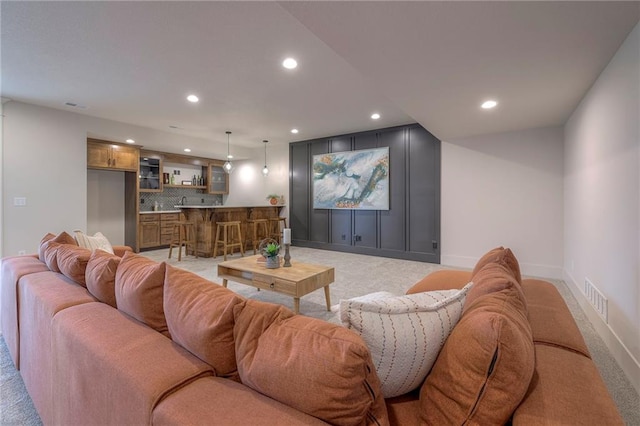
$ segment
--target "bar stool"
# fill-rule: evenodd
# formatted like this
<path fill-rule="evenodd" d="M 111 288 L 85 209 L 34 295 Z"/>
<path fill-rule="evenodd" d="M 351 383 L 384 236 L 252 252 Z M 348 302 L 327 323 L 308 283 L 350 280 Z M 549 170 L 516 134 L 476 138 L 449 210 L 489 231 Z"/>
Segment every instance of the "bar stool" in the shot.
<path fill-rule="evenodd" d="M 216 233 L 213 251 L 213 257 L 216 258 L 218 246 L 222 244 L 225 262 L 227 259 L 227 249 L 231 249 L 231 254 L 233 254 L 233 250 L 235 247 L 239 247 L 241 255 L 244 256 L 241 232 L 240 221 L 230 221 L 226 222 L 216 222 Z M 220 241 L 220 233 L 222 229 L 223 237 Z"/>
<path fill-rule="evenodd" d="M 262 239 L 269 237 L 269 219 L 251 219 L 247 220 L 247 224 L 251 227 L 251 233 L 249 237 L 245 242 L 245 252 L 247 248 L 246 242 L 251 242 L 253 246 L 253 250 L 254 256 L 257 251 L 257 247 Z"/>
<path fill-rule="evenodd" d="M 181 261 L 182 246 L 185 246 L 185 255 L 187 255 L 189 246 L 190 246 L 192 251 L 196 258 L 198 258 L 197 245 L 196 241 L 197 237 L 195 230 L 195 226 L 192 222 L 186 221 L 179 221 L 174 223 L 172 231 L 172 235 L 169 248 L 169 253 L 168 258 L 171 258 L 173 248 L 177 246 L 179 251 L 178 254 L 178 261 Z"/>
<path fill-rule="evenodd" d="M 279 217 L 275 218 L 269 218 L 270 237 L 276 240 L 280 245 L 283 229 L 287 228 L 287 222 L 286 217 Z"/>

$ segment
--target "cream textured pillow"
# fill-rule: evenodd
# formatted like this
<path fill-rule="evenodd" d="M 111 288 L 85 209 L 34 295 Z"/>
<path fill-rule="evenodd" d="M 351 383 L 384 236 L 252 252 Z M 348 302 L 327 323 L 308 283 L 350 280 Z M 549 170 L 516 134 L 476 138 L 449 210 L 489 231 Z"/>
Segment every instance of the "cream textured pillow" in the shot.
<path fill-rule="evenodd" d="M 76 240 L 79 246 L 85 248 L 92 250 L 100 249 L 105 251 L 111 254 L 114 254 L 113 247 L 105 236 L 100 232 L 95 233 L 94 236 L 90 236 L 83 233 L 82 231 L 77 230 L 74 231 Z"/>
<path fill-rule="evenodd" d="M 340 302 L 340 318 L 343 325 L 361 335 L 369 347 L 376 370 L 382 384 L 382 391 L 385 398 L 402 395 L 420 386 L 429 372 L 447 338 L 460 318 L 466 294 L 473 284 L 469 283 L 460 290 L 447 290 L 426 292 L 400 296 L 395 296 L 386 292 L 380 292 Z"/>

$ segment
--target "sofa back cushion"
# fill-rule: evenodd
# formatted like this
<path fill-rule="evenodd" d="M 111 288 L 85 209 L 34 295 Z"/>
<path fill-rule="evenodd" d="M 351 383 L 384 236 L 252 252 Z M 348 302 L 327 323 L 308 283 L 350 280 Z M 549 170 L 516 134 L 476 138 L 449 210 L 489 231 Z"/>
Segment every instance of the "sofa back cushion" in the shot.
<path fill-rule="evenodd" d="M 515 286 L 511 287 L 477 298 L 467 308 L 445 344 L 420 392 L 421 420 L 428 424 L 505 424 L 524 397 L 534 372 L 535 357 L 531 331 L 527 318 L 526 308 Z"/>
<path fill-rule="evenodd" d="M 159 263 L 128 251 L 121 260 L 116 272 L 115 283 L 115 292 L 117 308 L 166 336 L 170 337 L 163 309 L 163 295 L 165 271 L 166 267 L 165 262 Z"/>
<path fill-rule="evenodd" d="M 513 288 L 515 294 L 521 301 L 525 307 L 526 312 L 526 299 L 521 286 L 517 281 L 512 271 L 503 264 L 495 263 L 485 263 L 483 267 L 473 275 L 474 283 L 465 300 L 463 311 L 465 311 L 479 298 L 501 290 Z"/>
<path fill-rule="evenodd" d="M 38 257 L 41 262 L 45 262 L 44 251 L 44 244 L 48 241 L 49 241 L 56 237 L 56 235 L 51 233 L 47 233 L 41 240 L 38 249 Z"/>
<path fill-rule="evenodd" d="M 238 381 L 233 331 L 234 325 L 234 318 L 233 307 L 245 301 L 242 297 L 223 287 L 205 279 L 193 273 L 167 265 L 166 269 L 164 293 L 164 308 L 168 329 L 173 340 L 207 363 L 212 366 L 217 376 L 231 378 Z"/>
<path fill-rule="evenodd" d="M 85 287 L 86 285 L 85 273 L 88 262 L 91 255 L 91 251 L 85 248 L 80 247 L 76 245 L 66 244 L 61 244 L 56 251 L 57 262 L 60 272 L 77 283 Z"/>
<path fill-rule="evenodd" d="M 93 236 L 88 235 L 78 230 L 74 231 L 76 241 L 79 246 L 93 250 L 100 249 L 114 255 L 114 251 L 112 246 L 108 239 L 100 232 L 95 233 Z"/>
<path fill-rule="evenodd" d="M 91 252 L 85 273 L 86 285 L 89 292 L 100 301 L 109 305 L 115 308 L 117 306 L 115 294 L 115 282 L 116 272 L 122 258 L 99 249 Z"/>
<path fill-rule="evenodd" d="M 280 402 L 332 424 L 339 425 L 371 425 L 388 424 L 387 414 L 379 380 L 374 368 L 369 350 L 363 340 L 354 333 L 338 325 L 300 315 L 294 316 L 292 312 L 283 307 L 251 300 L 234 307 L 235 323 L 234 330 L 238 371 L 243 384 Z"/>
<path fill-rule="evenodd" d="M 501 264 L 510 271 L 518 283 L 522 284 L 522 280 L 518 260 L 510 249 L 501 246 L 491 250 L 483 255 L 476 264 L 472 272 L 472 281 L 477 282 L 474 278 L 475 274 L 483 268 L 486 264 L 493 263 Z"/>
<path fill-rule="evenodd" d="M 50 270 L 54 272 L 60 272 L 57 261 L 57 250 L 60 244 L 64 244 L 77 245 L 75 239 L 64 231 L 53 238 L 49 238 L 51 234 L 47 234 L 43 239 L 39 251 L 42 255 L 40 260 L 45 262 Z"/>

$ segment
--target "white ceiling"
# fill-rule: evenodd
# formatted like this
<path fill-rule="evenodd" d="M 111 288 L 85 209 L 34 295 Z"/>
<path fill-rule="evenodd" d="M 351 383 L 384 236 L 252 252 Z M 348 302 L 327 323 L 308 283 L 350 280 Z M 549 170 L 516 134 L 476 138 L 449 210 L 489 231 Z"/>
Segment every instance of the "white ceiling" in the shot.
<path fill-rule="evenodd" d="M 2 2 L 1 6 L 1 96 L 6 98 L 133 124 L 201 139 L 193 148 L 196 155 L 204 155 L 212 142 L 226 144 L 225 130 L 232 130 L 231 146 L 262 147 L 262 139 L 282 143 L 417 122 L 443 139 L 563 124 L 640 18 L 640 2 L 286 2 Z M 286 56 L 294 56 L 300 64 L 296 70 L 288 71 L 279 65 Z M 478 105 L 489 97 L 500 101 L 497 109 L 482 111 Z M 202 99 L 198 104 L 189 104 L 184 97 L 193 92 Z M 383 116 L 377 122 L 368 118 L 374 110 Z M 77 103 L 85 109 L 66 107 L 65 102 Z M 297 136 L 289 132 L 294 126 L 301 130 Z M 145 147 L 154 148 L 153 141 L 144 141 Z"/>

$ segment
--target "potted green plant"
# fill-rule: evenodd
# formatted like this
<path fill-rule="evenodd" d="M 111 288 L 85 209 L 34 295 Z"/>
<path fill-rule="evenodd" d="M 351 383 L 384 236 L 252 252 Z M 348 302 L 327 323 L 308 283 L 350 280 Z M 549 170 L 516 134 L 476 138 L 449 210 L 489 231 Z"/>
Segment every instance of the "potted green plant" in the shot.
<path fill-rule="evenodd" d="M 266 268 L 272 269 L 280 267 L 280 260 L 278 256 L 280 247 L 277 243 L 269 243 L 264 247 L 262 251 L 262 255 L 266 258 Z"/>
<path fill-rule="evenodd" d="M 271 205 L 277 205 L 281 196 L 275 194 L 271 194 L 266 197 L 269 201 Z"/>

